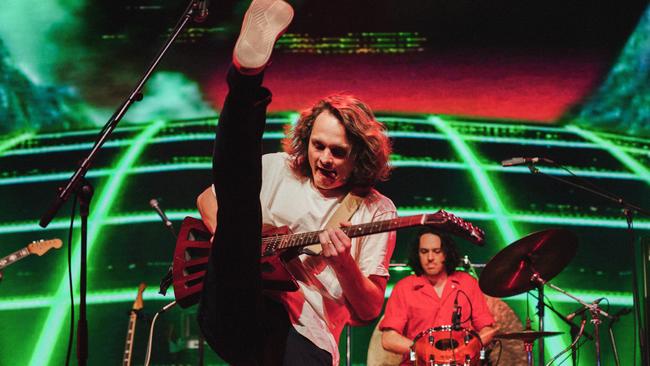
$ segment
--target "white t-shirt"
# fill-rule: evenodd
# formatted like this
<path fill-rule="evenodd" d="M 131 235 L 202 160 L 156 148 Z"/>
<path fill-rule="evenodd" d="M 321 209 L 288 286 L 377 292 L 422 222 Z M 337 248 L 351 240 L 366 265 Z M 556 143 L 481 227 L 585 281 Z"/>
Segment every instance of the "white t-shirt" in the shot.
<path fill-rule="evenodd" d="M 288 268 L 298 281 L 300 287 L 299 291 L 282 293 L 280 297 L 288 311 L 295 329 L 319 347 L 331 353 L 334 366 L 339 364 L 338 341 L 341 331 L 350 318 L 350 313 L 339 282 L 334 271 L 328 266 L 323 268 L 322 258 L 300 255 L 303 265 L 293 265 Z M 295 233 L 314 231 L 322 229 L 339 206 L 344 196 L 329 198 L 323 196 L 313 185 L 310 179 L 298 179 L 288 166 L 289 156 L 285 153 L 265 154 L 262 159 L 263 164 L 262 185 L 260 199 L 264 224 L 276 226 L 287 226 Z M 366 277 L 372 275 L 389 276 L 388 266 L 395 244 L 395 232 L 388 232 L 352 239 L 351 254 L 355 259 L 361 271 Z M 396 210 L 392 201 L 373 189 L 364 199 L 359 208 L 350 221 L 355 224 L 391 219 L 396 216 Z"/>

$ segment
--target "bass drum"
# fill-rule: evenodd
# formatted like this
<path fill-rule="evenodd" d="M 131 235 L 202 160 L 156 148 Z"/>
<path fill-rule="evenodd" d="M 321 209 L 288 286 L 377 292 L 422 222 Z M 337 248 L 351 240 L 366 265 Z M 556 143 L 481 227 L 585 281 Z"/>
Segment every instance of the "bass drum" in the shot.
<path fill-rule="evenodd" d="M 488 307 L 493 315 L 501 333 L 523 331 L 523 326 L 521 321 L 515 313 L 503 300 L 485 295 Z M 367 357 L 367 366 L 398 366 L 402 360 L 402 355 L 394 353 L 384 350 L 381 344 L 381 338 L 382 332 L 377 328 L 383 318 L 383 315 L 377 324 L 370 339 Z M 508 366 L 527 365 L 526 353 L 524 351 L 522 342 L 517 340 L 501 340 L 502 344 L 501 356 L 498 365 Z M 496 361 L 499 356 L 499 346 L 492 345 L 488 346 L 490 365 L 497 365 Z"/>

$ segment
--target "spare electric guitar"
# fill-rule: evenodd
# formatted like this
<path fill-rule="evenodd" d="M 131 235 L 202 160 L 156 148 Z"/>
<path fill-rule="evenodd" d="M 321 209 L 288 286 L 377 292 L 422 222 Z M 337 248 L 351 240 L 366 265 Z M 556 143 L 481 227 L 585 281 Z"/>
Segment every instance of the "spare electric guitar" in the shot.
<path fill-rule="evenodd" d="M 146 283 L 141 283 L 138 288 L 138 292 L 131 311 L 130 312 L 129 322 L 127 331 L 123 361 L 123 366 L 130 366 L 131 362 L 133 343 L 137 320 L 139 313 L 143 307 L 143 293 L 146 287 Z"/>
<path fill-rule="evenodd" d="M 211 234 L 201 220 L 186 216 L 181 226 L 174 253 L 172 274 L 175 298 L 178 304 L 184 308 L 198 303 L 212 243 L 210 242 Z M 262 236 L 261 270 L 264 288 L 268 290 L 293 291 L 298 290 L 298 284 L 285 268 L 284 262 L 298 254 L 300 248 L 319 243 L 319 231 L 292 234 L 286 226 L 263 231 Z M 431 226 L 445 232 L 459 236 L 477 245 L 483 245 L 484 233 L 481 229 L 444 210 L 431 214 L 424 214 L 397 218 L 340 228 L 351 238 L 418 226 Z"/>
<path fill-rule="evenodd" d="M 5 257 L 0 259 L 0 271 L 12 264 L 32 254 L 37 254 L 35 255 L 41 256 L 51 249 L 54 248 L 59 249 L 62 245 L 62 241 L 57 238 L 56 239 L 35 241 L 29 244 L 25 247 Z M 2 274 L 0 272 L 0 278 L 2 278 Z"/>

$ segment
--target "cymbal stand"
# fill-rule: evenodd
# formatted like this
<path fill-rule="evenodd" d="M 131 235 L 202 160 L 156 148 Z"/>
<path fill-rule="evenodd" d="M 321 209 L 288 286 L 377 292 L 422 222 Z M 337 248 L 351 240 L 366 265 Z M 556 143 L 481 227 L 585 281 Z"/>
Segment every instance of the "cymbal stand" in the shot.
<path fill-rule="evenodd" d="M 527 357 L 527 365 L 529 366 L 533 366 L 533 355 L 534 339 L 525 339 L 523 340 L 524 344 L 524 349 L 526 353 Z M 526 325 L 525 330 L 531 330 L 531 321 L 529 317 L 527 317 L 526 320 Z M 541 340 L 543 341 L 543 337 Z M 540 344 L 542 343 L 540 340 Z"/>
<path fill-rule="evenodd" d="M 537 272 L 532 276 L 531 281 L 542 286 L 547 285 L 553 289 L 573 299 L 588 309 L 592 317 L 591 321 L 594 326 L 594 333 L 597 365 L 601 366 L 600 344 L 599 333 L 600 317 L 601 315 L 607 318 L 612 318 L 612 316 L 600 308 L 596 302 L 592 303 L 588 303 L 562 289 L 557 286 L 545 281 Z"/>
<path fill-rule="evenodd" d="M 538 293 L 537 298 L 538 331 L 544 332 L 544 318 L 545 314 L 544 293 L 544 287 L 545 281 L 540 282 L 541 277 L 537 271 L 532 267 L 532 263 L 529 262 L 534 273 L 530 280 L 530 282 L 536 285 Z M 545 365 L 544 344 L 544 340 L 543 338 L 539 340 L 538 347 L 538 361 L 539 365 Z M 527 327 L 529 327 L 530 323 L 527 319 Z M 532 352 L 532 345 L 531 350 Z"/>
<path fill-rule="evenodd" d="M 601 364 L 601 351 L 600 346 L 599 327 L 601 323 L 600 317 L 598 304 L 592 304 L 595 306 L 592 308 L 590 308 L 591 317 L 591 323 L 594 324 L 594 329 L 595 345 L 597 365 L 600 366 Z"/>
<path fill-rule="evenodd" d="M 538 313 L 538 320 L 539 324 L 538 327 L 538 331 L 543 332 L 544 330 L 544 324 L 545 308 L 543 298 L 544 300 L 544 288 L 543 284 L 538 284 L 537 288 L 538 292 L 538 301 L 537 305 Z M 544 342 L 544 338 L 540 338 L 538 343 L 539 361 L 539 365 L 545 365 Z M 532 351 L 532 344 L 531 349 Z"/>
<path fill-rule="evenodd" d="M 524 342 L 524 347 L 527 357 L 527 365 L 529 366 L 533 366 L 533 352 L 532 354 L 533 349 L 534 341 L 530 341 L 526 340 Z"/>

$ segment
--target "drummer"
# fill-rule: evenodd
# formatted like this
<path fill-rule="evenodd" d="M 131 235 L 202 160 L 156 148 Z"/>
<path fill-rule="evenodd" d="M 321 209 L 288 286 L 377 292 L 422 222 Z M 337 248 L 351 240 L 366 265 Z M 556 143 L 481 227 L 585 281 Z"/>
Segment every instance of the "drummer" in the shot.
<path fill-rule="evenodd" d="M 384 317 L 378 328 L 383 331 L 381 344 L 386 350 L 405 355 L 401 365 L 410 365 L 409 352 L 417 335 L 433 327 L 452 325 L 452 316 L 456 308 L 455 304 L 460 308 L 461 318 L 455 325 L 478 332 L 483 344 L 488 345 L 496 331 L 495 320 L 489 310 L 484 296 L 479 287 L 476 279 L 464 272 L 457 272 L 456 268 L 461 262 L 453 240 L 449 235 L 426 228 L 419 232 L 410 252 L 409 264 L 416 274 L 400 280 L 394 287 L 386 306 Z"/>

